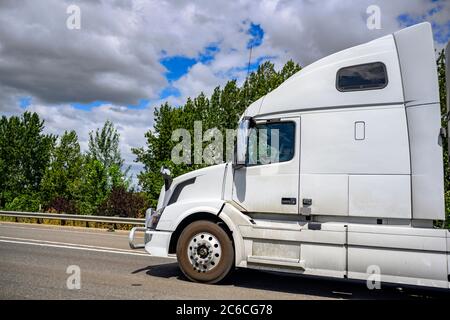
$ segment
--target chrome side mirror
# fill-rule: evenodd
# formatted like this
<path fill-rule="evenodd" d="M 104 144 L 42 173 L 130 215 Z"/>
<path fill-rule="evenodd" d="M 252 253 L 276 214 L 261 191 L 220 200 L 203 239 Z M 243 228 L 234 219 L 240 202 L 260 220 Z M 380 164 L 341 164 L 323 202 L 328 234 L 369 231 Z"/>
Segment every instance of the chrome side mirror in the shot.
<path fill-rule="evenodd" d="M 251 125 L 251 120 L 253 119 L 249 118 L 243 118 L 238 127 L 237 138 L 237 147 L 236 145 L 234 164 L 236 168 L 244 166 L 246 162 L 247 154 L 247 150 L 248 138 Z"/>

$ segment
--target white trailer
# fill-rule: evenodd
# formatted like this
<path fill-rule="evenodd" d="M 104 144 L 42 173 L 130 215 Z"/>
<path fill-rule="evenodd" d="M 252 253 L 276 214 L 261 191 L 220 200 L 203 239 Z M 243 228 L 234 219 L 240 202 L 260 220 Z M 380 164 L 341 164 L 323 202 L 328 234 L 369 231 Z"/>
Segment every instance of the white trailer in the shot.
<path fill-rule="evenodd" d="M 134 228 L 130 233 L 130 244 L 134 249 L 133 239 L 136 231 L 145 231 L 145 250 L 153 256 L 177 258 L 182 272 L 193 281 L 212 283 L 220 281 L 235 267 L 262 269 L 341 278 L 366 280 L 373 272 L 379 272 L 382 282 L 449 288 L 450 262 L 450 232 L 446 229 L 433 228 L 433 221 L 445 219 L 443 176 L 442 134 L 438 82 L 432 31 L 429 23 L 422 23 L 375 40 L 328 56 L 304 68 L 271 92 L 250 105 L 241 118 L 237 141 L 236 161 L 200 169 L 172 179 L 165 173 L 166 184 L 162 189 L 156 210 L 148 209 L 145 228 Z M 248 133 L 253 128 L 279 131 L 278 160 L 270 163 L 261 161 L 248 147 Z"/>

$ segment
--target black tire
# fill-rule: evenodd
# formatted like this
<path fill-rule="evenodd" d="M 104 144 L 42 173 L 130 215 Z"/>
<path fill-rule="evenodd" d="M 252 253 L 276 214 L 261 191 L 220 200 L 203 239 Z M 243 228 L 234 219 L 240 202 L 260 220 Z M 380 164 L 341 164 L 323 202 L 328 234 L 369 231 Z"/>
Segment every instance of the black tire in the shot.
<path fill-rule="evenodd" d="M 234 262 L 234 250 L 232 242 L 228 235 L 220 226 L 213 222 L 204 220 L 200 220 L 190 224 L 184 229 L 179 238 L 177 244 L 177 257 L 180 268 L 186 277 L 193 282 L 197 282 L 213 284 L 222 280 L 232 271 Z M 195 236 L 202 233 L 208 233 L 214 236 L 220 244 L 221 251 L 220 258 L 211 270 L 205 271 L 200 270 L 194 266 L 191 262 L 189 251 L 189 243 Z"/>

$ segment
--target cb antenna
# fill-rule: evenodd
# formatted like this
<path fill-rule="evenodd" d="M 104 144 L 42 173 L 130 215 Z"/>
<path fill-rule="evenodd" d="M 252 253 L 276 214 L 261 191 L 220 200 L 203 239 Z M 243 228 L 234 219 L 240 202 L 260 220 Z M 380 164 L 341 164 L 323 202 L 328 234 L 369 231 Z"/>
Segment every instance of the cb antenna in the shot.
<path fill-rule="evenodd" d="M 250 87 L 248 79 L 249 79 L 250 70 L 251 60 L 252 52 L 252 48 L 253 46 L 251 42 L 250 44 L 249 53 L 249 57 L 248 64 L 246 80 L 247 84 L 246 97 L 246 105 L 248 104 L 249 94 Z"/>

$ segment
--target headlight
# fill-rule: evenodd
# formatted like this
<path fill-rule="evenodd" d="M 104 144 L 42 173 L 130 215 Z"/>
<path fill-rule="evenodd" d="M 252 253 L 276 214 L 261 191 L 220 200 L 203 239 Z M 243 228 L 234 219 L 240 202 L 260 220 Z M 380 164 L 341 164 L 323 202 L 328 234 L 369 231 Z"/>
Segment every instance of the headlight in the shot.
<path fill-rule="evenodd" d="M 154 209 L 150 208 L 149 208 L 146 213 L 146 227 L 150 229 L 156 229 L 156 227 L 163 212 L 164 207 L 160 209 L 155 211 Z"/>

